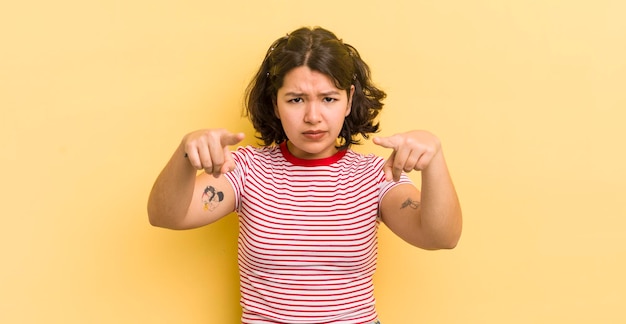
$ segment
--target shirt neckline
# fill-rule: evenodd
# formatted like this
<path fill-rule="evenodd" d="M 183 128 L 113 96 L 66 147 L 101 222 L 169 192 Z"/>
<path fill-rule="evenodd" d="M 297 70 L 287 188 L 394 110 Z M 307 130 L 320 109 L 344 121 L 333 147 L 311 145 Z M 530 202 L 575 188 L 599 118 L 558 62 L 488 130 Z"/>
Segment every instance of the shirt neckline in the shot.
<path fill-rule="evenodd" d="M 340 159 L 344 157 L 347 151 L 346 149 L 339 150 L 338 152 L 333 155 L 329 157 L 317 159 L 305 159 L 299 158 L 295 156 L 288 150 L 286 140 L 279 145 L 281 153 L 286 160 L 294 165 L 301 166 L 327 166 L 339 161 Z"/>

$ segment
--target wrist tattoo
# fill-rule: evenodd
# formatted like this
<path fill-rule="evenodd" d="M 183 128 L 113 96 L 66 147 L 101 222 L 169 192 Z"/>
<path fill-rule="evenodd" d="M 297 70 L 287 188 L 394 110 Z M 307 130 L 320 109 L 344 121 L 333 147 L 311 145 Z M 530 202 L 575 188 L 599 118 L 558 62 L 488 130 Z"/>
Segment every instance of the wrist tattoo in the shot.
<path fill-rule="evenodd" d="M 219 204 L 223 200 L 224 196 L 223 192 L 219 191 L 212 186 L 207 186 L 203 192 L 202 197 L 203 209 L 206 211 L 213 211 Z"/>
<path fill-rule="evenodd" d="M 420 207 L 420 203 L 419 201 L 415 201 L 410 198 L 409 198 L 404 202 L 402 203 L 401 208 L 402 209 L 409 207 L 413 209 L 417 209 Z"/>

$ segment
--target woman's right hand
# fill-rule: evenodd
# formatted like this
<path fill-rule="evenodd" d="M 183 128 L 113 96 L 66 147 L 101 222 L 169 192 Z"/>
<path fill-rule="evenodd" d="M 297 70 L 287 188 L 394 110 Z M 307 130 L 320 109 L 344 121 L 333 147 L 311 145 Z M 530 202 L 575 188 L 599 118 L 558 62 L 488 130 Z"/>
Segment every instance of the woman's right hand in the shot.
<path fill-rule="evenodd" d="M 184 136 L 181 145 L 189 162 L 195 169 L 200 170 L 204 169 L 207 174 L 211 174 L 215 177 L 219 177 L 222 174 L 231 171 L 235 169 L 235 164 L 230 152 L 228 146 L 237 144 L 246 136 L 242 133 L 232 133 L 225 129 L 205 129 L 192 132 Z"/>

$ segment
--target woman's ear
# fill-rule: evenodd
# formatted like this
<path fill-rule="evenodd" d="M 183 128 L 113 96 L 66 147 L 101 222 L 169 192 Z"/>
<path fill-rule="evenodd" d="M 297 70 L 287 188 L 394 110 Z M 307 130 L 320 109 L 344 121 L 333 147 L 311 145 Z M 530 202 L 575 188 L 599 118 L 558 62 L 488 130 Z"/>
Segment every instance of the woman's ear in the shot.
<path fill-rule="evenodd" d="M 280 120 L 280 117 L 277 105 L 277 102 L 276 98 L 272 98 L 272 101 L 274 113 L 276 117 L 276 118 Z"/>
<path fill-rule="evenodd" d="M 345 116 L 347 117 L 350 114 L 352 106 L 352 101 L 355 89 L 355 85 L 351 85 L 348 95 L 348 102 Z"/>

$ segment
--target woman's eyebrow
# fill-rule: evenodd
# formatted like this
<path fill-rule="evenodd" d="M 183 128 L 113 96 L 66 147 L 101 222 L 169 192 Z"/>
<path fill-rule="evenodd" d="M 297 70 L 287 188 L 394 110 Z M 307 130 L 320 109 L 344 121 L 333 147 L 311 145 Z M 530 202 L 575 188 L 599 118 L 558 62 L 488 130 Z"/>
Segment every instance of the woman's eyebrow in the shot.
<path fill-rule="evenodd" d="M 320 93 L 321 96 L 333 96 L 340 95 L 340 91 L 335 90 L 331 90 L 329 91 Z"/>
<path fill-rule="evenodd" d="M 287 92 L 282 96 L 289 97 L 306 97 L 310 96 L 306 93 L 302 92 L 290 91 L 291 92 Z M 323 92 L 322 92 L 318 94 L 319 97 L 334 96 L 341 95 L 340 91 L 336 90 L 331 90 Z"/>
<path fill-rule="evenodd" d="M 289 96 L 298 97 L 306 96 L 306 94 L 305 93 L 297 92 L 287 92 L 283 95 L 285 96 Z"/>

